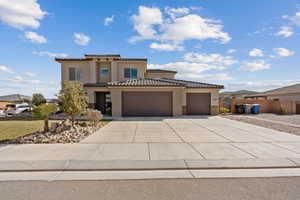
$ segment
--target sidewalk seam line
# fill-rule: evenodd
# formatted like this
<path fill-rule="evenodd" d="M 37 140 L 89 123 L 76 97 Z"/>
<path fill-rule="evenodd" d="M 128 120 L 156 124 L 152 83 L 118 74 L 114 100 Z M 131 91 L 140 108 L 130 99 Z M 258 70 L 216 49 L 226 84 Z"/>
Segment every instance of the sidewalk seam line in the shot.
<path fill-rule="evenodd" d="M 239 150 L 252 156 L 255 158 L 261 159 L 261 158 L 249 152 L 248 152 L 245 150 L 237 146 L 232 143 L 229 143 L 230 145 Z"/>
<path fill-rule="evenodd" d="M 212 132 L 217 135 L 227 140 L 229 140 L 229 142 L 235 142 L 233 140 L 226 137 L 218 133 L 213 130 L 201 125 L 197 123 L 192 119 L 190 120 L 196 125 L 209 131 Z"/>

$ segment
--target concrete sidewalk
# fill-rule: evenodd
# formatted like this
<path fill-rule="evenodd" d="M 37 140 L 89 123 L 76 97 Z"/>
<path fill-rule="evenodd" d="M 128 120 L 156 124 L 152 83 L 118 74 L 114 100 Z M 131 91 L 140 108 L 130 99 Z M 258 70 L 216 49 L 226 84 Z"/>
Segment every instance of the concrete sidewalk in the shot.
<path fill-rule="evenodd" d="M 167 179 L 202 179 L 206 178 L 210 179 L 215 178 L 241 178 L 262 177 L 266 178 L 283 177 L 300 177 L 300 168 L 292 168 L 290 169 L 225 169 L 202 170 L 143 170 L 127 171 L 129 170 L 121 171 L 58 171 L 36 172 L 4 172 L 0 173 L 0 182 L 11 181 L 89 181 L 112 180 L 137 180 L 158 179 L 162 180 Z"/>

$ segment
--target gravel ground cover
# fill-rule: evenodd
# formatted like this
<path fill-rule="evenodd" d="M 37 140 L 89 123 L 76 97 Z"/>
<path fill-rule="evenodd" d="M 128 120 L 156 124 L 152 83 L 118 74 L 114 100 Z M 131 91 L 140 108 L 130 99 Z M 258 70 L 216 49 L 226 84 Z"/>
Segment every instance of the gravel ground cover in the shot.
<path fill-rule="evenodd" d="M 279 115 L 268 113 L 261 113 L 263 114 L 256 115 L 254 116 L 262 119 L 266 119 L 273 120 L 283 122 L 289 123 L 297 125 L 300 125 L 300 115 Z"/>
<path fill-rule="evenodd" d="M 65 120 L 59 122 L 51 123 L 51 129 L 47 132 L 41 131 L 37 129 L 41 127 L 41 122 L 38 127 L 34 127 L 25 131 L 30 134 L 25 134 L 25 132 L 18 137 L 16 135 L 10 139 L 8 136 L 6 140 L 0 141 L 0 144 L 29 144 L 52 143 L 77 143 L 88 136 L 92 134 L 102 127 L 106 125 L 110 121 L 101 121 L 95 124 L 94 123 L 90 123 L 86 121 L 76 121 L 73 127 L 70 120 Z M 24 129 L 28 123 L 25 123 L 20 125 L 19 129 Z M 32 121 L 34 125 L 37 121 Z M 30 128 L 32 125 L 30 123 Z"/>
<path fill-rule="evenodd" d="M 269 122 L 258 119 L 252 118 L 246 117 L 248 116 L 236 115 L 225 115 L 221 117 L 239 121 L 264 127 L 280 131 L 289 133 L 300 136 L 300 128 L 298 128 L 294 127 L 273 122 Z"/>

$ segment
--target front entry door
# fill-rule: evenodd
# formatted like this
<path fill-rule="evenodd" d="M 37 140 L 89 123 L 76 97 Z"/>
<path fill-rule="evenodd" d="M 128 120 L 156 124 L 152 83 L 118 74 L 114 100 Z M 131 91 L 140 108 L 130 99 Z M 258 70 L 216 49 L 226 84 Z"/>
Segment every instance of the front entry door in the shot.
<path fill-rule="evenodd" d="M 110 93 L 104 92 L 96 92 L 96 102 L 95 107 L 96 109 L 101 111 L 102 114 L 106 114 L 107 110 L 107 108 L 106 95 Z"/>

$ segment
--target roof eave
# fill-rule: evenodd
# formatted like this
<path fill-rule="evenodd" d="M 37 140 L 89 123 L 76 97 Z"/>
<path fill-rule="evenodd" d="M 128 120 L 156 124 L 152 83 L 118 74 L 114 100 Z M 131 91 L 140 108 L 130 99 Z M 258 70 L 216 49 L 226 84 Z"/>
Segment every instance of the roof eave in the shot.
<path fill-rule="evenodd" d="M 65 62 L 68 61 L 66 62 L 71 61 L 90 61 L 94 59 L 90 58 L 55 58 L 55 61 L 60 62 Z"/>

